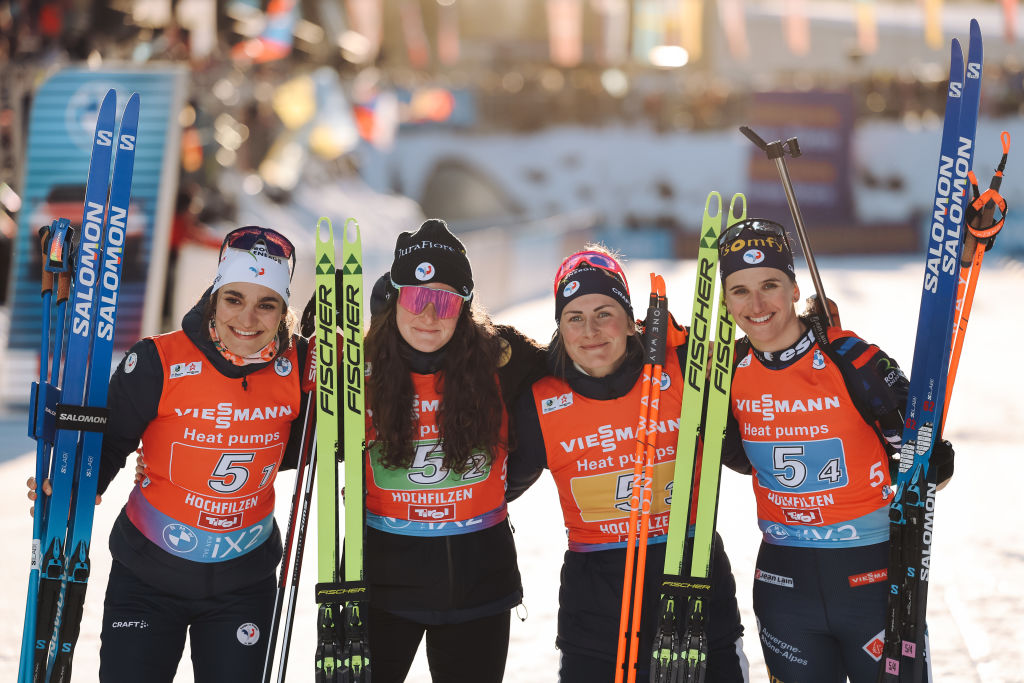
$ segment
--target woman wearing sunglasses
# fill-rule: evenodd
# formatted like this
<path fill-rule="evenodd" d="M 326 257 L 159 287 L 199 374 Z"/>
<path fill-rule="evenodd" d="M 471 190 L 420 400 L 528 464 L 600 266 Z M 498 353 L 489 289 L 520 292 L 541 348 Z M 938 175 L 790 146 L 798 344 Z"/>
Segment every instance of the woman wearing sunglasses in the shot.
<path fill-rule="evenodd" d="M 538 381 L 518 401 L 513 412 L 517 426 L 517 445 L 509 460 L 509 499 L 515 499 L 548 468 L 558 488 L 569 544 L 562 567 L 556 647 L 561 650 L 560 683 L 611 683 L 614 679 L 626 552 L 637 423 L 642 389 L 643 350 L 625 276 L 617 260 L 601 247 L 590 247 L 567 258 L 557 272 L 554 289 L 556 330 L 547 352 L 548 376 Z M 664 561 L 678 425 L 684 381 L 681 368 L 685 365 L 685 331 L 671 327 L 662 381 L 656 455 L 652 481 L 653 499 L 645 575 L 637 680 L 648 681 Z M 717 534 L 713 558 L 713 589 L 707 627 L 710 650 L 706 682 L 745 682 L 746 662 L 742 652 L 742 632 L 730 564 Z"/>
<path fill-rule="evenodd" d="M 737 363 L 732 384 L 731 414 L 722 462 L 751 476 L 763 539 L 757 560 L 753 596 L 763 654 L 772 679 L 830 682 L 876 680 L 887 602 L 889 507 L 892 496 L 889 453 L 899 446 L 908 382 L 895 361 L 851 332 L 825 327 L 817 319 L 795 312 L 801 294 L 795 278 L 792 253 L 783 226 L 773 222 L 751 218 L 736 225 L 720 239 L 720 265 L 727 307 L 747 338 L 737 341 Z M 952 449 L 947 442 L 935 447 L 941 481 L 952 475 Z"/>
<path fill-rule="evenodd" d="M 290 242 L 275 231 L 253 226 L 237 229 L 225 237 L 215 278 L 198 303 L 183 317 L 181 330 L 137 341 L 117 368 L 109 385 L 110 420 L 103 441 L 97 488 L 101 494 L 141 442 L 147 474 L 132 491 L 111 532 L 109 543 L 113 559 L 104 605 L 101 639 L 99 680 L 108 681 L 171 682 L 189 632 L 195 681 L 257 681 L 262 673 L 275 591 L 275 570 L 282 553 L 280 534 L 274 519 L 274 480 L 281 466 L 294 467 L 301 425 L 299 376 L 306 349 L 304 341 L 293 332 L 296 317 L 287 308 L 294 250 Z"/>
<path fill-rule="evenodd" d="M 371 300 L 372 320 L 366 339 L 368 370 L 368 431 L 365 566 L 370 585 L 369 633 L 374 683 L 403 682 L 425 633 L 429 667 L 435 683 L 468 681 L 498 683 L 503 677 L 509 639 L 511 609 L 521 601 L 522 589 L 504 495 L 509 428 L 505 405 L 542 369 L 542 353 L 533 342 L 509 327 L 495 327 L 473 303 L 473 274 L 462 244 L 441 220 L 428 220 L 416 231 L 399 235 L 390 271 L 376 282 Z"/>

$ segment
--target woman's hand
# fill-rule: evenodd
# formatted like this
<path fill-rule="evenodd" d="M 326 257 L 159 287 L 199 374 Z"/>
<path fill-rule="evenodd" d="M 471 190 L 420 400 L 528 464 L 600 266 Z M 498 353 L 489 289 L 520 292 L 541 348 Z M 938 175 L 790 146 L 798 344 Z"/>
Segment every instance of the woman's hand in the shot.
<path fill-rule="evenodd" d="M 38 496 L 37 489 L 37 483 L 35 477 L 29 477 L 26 483 L 28 489 L 27 494 L 28 500 L 35 502 Z M 45 479 L 42 484 L 42 490 L 44 495 L 48 496 L 52 495 L 52 484 L 49 479 Z M 95 502 L 98 506 L 101 502 L 101 496 L 97 493 Z M 34 516 L 34 504 L 30 509 L 30 516 Z"/>
<path fill-rule="evenodd" d="M 149 482 L 148 473 L 148 466 L 145 461 L 145 459 L 141 448 L 136 451 L 138 455 L 137 456 L 135 472 L 134 484 L 143 487 L 148 486 Z"/>

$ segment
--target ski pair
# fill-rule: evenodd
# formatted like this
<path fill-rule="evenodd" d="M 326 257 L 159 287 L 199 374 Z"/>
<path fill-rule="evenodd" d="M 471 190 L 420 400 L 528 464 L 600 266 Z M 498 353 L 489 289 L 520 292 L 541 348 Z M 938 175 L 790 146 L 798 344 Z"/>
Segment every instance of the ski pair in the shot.
<path fill-rule="evenodd" d="M 717 287 L 718 275 L 719 238 L 722 231 L 722 199 L 717 191 L 707 197 L 700 236 L 692 317 L 687 340 L 687 359 L 684 375 L 685 381 L 673 481 L 673 504 L 670 514 L 665 563 L 651 666 L 651 681 L 655 683 L 700 683 L 705 679 L 709 647 L 705 630 L 711 591 L 711 566 L 719 489 L 722 444 L 727 421 L 733 364 L 734 323 L 725 307 L 724 285 Z M 746 199 L 741 193 L 731 198 L 726 228 L 746 218 Z M 696 516 L 692 541 L 688 542 L 690 520 L 694 511 Z M 716 329 L 713 356 L 711 347 L 712 325 Z M 720 292 L 717 309 L 714 304 L 716 290 Z M 685 562 L 688 557 L 690 561 L 688 571 Z"/>
<path fill-rule="evenodd" d="M 644 332 L 644 364 L 641 377 L 641 401 L 636 437 L 627 544 L 620 617 L 619 639 L 617 647 L 615 683 L 622 683 L 625 674 L 629 683 L 636 681 L 636 670 L 649 523 L 652 496 L 653 462 L 656 444 L 662 373 L 665 358 L 669 320 L 664 279 L 651 272 L 651 291 Z"/>
<path fill-rule="evenodd" d="M 929 465 L 935 441 L 941 438 L 954 330 L 954 315 L 960 271 L 964 221 L 969 201 L 967 189 L 973 159 L 982 72 L 983 50 L 979 24 L 972 19 L 966 69 L 959 40 L 952 40 L 949 79 L 936 185 L 929 228 L 922 293 L 898 472 L 890 514 L 889 596 L 879 676 L 880 682 L 923 681 L 927 674 L 925 621 L 937 483 Z"/>
<path fill-rule="evenodd" d="M 343 238 L 341 291 L 337 291 L 333 226 L 327 218 L 321 218 L 316 229 L 316 269 L 317 413 L 318 581 L 316 588 L 318 638 L 315 659 L 315 679 L 317 683 L 368 683 L 371 673 L 367 627 L 368 589 L 363 577 L 363 542 L 365 523 L 364 450 L 365 446 L 363 344 L 363 290 L 361 238 L 358 224 L 353 218 L 346 221 Z M 337 466 L 339 409 L 343 411 L 343 454 L 345 465 L 345 520 L 343 577 L 339 576 L 339 543 Z M 339 373 L 338 357 L 344 358 Z M 339 379 L 345 383 L 339 390 Z"/>
<path fill-rule="evenodd" d="M 116 92 L 109 89 L 100 104 L 94 133 L 78 246 L 73 246 L 67 220 L 58 220 L 44 236 L 43 321 L 39 382 L 32 385 L 29 436 L 37 440 L 36 480 L 39 486 L 34 510 L 33 543 L 18 683 L 69 682 L 73 655 L 79 633 L 91 564 L 89 554 L 103 432 L 107 421 L 106 404 L 138 126 L 140 101 L 137 93 L 128 98 L 116 136 Z M 49 347 L 52 304 L 57 306 L 52 352 Z M 46 496 L 41 484 L 48 477 L 53 491 Z M 46 374 L 47 359 L 51 354 L 50 373 Z M 66 330 L 68 304 L 72 310 Z M 53 273 L 60 273 L 54 286 Z"/>

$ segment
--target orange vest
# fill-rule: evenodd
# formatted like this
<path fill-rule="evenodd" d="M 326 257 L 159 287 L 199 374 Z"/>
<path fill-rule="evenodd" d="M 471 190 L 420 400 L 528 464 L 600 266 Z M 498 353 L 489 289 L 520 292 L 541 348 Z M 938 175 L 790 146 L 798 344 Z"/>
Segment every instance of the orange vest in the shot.
<path fill-rule="evenodd" d="M 638 380 L 628 394 L 615 400 L 596 400 L 574 393 L 566 381 L 553 377 L 546 377 L 533 384 L 533 395 L 544 441 L 547 463 L 557 487 L 571 551 L 583 552 L 624 546 L 628 538 L 630 509 L 639 412 L 643 381 Z M 652 542 L 664 541 L 668 530 L 682 394 L 684 381 L 675 349 L 669 347 L 663 371 L 653 463 L 652 500 L 649 522 Z"/>
<path fill-rule="evenodd" d="M 367 421 L 367 495 L 366 502 L 368 526 L 392 533 L 421 536 L 444 536 L 478 531 L 501 522 L 507 517 L 505 494 L 507 470 L 507 414 L 503 413 L 499 446 L 494 453 L 493 461 L 488 465 L 482 451 L 477 452 L 475 464 L 460 475 L 442 467 L 444 452 L 439 437 L 438 414 L 442 400 L 435 381 L 441 375 L 413 374 L 415 427 L 414 460 L 409 468 L 388 469 L 381 463 L 382 449 L 374 443 L 375 435 L 369 413 Z"/>
<path fill-rule="evenodd" d="M 757 504 L 759 524 L 767 543 L 807 547 L 849 547 L 879 543 L 888 539 L 888 498 L 891 492 L 886 454 L 875 431 L 865 423 L 852 400 L 839 368 L 816 346 L 784 370 L 767 369 L 751 352 L 737 364 L 732 385 L 731 408 L 738 423 L 745 452 L 753 467 L 753 486 Z"/>
<path fill-rule="evenodd" d="M 246 389 L 241 379 L 223 377 L 182 331 L 153 337 L 165 371 L 156 418 L 149 423 L 142 437 L 142 448 L 148 469 L 146 482 L 132 490 L 126 509 L 129 518 L 150 540 L 168 551 L 198 562 L 215 562 L 236 558 L 263 543 L 273 530 L 274 482 L 289 436 L 290 428 L 299 411 L 300 395 L 296 350 L 294 346 L 274 362 L 246 377 Z"/>

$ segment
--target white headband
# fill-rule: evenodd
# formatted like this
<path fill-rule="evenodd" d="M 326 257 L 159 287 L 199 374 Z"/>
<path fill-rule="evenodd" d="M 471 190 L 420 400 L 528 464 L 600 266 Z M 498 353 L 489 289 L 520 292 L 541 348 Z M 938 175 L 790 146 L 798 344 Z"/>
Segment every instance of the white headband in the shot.
<path fill-rule="evenodd" d="M 270 256 L 266 252 L 262 243 L 258 243 L 249 251 L 228 248 L 224 250 L 213 285 L 212 291 L 216 292 L 222 286 L 235 282 L 245 282 L 266 286 L 281 296 L 286 307 L 288 306 L 290 295 L 289 287 L 290 281 L 289 267 L 287 261 Z"/>

